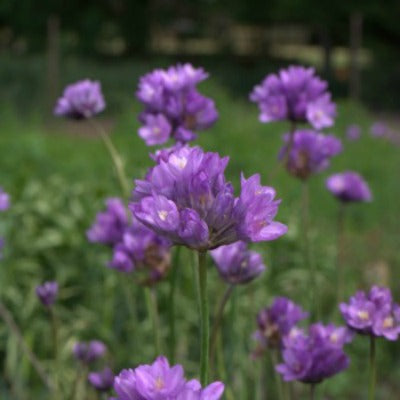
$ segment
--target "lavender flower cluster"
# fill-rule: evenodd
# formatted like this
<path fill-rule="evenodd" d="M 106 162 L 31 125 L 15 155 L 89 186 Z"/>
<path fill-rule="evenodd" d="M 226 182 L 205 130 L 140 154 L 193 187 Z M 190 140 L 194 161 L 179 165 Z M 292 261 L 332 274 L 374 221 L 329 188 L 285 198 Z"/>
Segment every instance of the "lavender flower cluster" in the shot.
<path fill-rule="evenodd" d="M 358 173 L 351 171 L 345 171 L 347 172 L 331 175 L 326 181 L 326 186 L 329 191 L 339 200 L 345 203 L 352 202 L 366 202 L 371 201 L 372 197 L 370 189 L 368 185 L 365 181 Z"/>
<path fill-rule="evenodd" d="M 6 211 L 10 206 L 10 198 L 8 194 L 0 187 L 0 212 Z M 3 238 L 0 238 L 0 260 L 2 257 L 2 250 L 4 246 L 4 242 Z"/>
<path fill-rule="evenodd" d="M 197 132 L 211 127 L 219 117 L 213 100 L 200 94 L 197 89 L 197 84 L 206 79 L 209 75 L 201 68 L 195 68 L 190 64 L 178 64 L 165 70 L 157 69 L 143 76 L 140 80 L 137 92 L 137 97 L 144 106 L 144 111 L 140 114 L 139 119 L 142 124 L 139 130 L 139 136 L 149 145 L 164 144 L 171 137 L 178 142 L 186 142 L 194 140 Z"/>

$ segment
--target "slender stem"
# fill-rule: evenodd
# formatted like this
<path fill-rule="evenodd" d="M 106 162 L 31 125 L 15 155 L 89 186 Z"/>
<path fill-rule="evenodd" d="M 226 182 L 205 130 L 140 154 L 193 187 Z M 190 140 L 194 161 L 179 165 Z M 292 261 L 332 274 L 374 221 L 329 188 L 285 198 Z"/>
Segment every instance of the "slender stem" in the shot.
<path fill-rule="evenodd" d="M 130 188 L 129 181 L 125 173 L 124 169 L 124 165 L 121 157 L 119 153 L 115 147 L 109 136 L 99 124 L 93 120 L 89 119 L 90 122 L 98 133 L 108 151 L 114 165 L 115 169 L 120 185 L 125 197 L 129 197 L 130 193 Z"/>
<path fill-rule="evenodd" d="M 375 337 L 371 335 L 370 338 L 370 344 L 369 365 L 369 381 L 368 400 L 374 400 L 375 398 L 376 375 L 376 342 Z"/>
<path fill-rule="evenodd" d="M 311 384 L 310 387 L 310 400 L 314 400 L 315 398 L 316 386 L 315 384 Z"/>
<path fill-rule="evenodd" d="M 278 350 L 271 349 L 270 353 L 271 357 L 272 369 L 273 367 L 274 373 L 276 386 L 279 400 L 285 400 L 284 388 L 282 380 L 279 374 L 275 369 L 275 366 L 279 363 L 278 358 Z"/>
<path fill-rule="evenodd" d="M 235 285 L 229 285 L 226 289 L 220 301 L 214 321 L 211 335 L 210 344 L 210 358 L 211 364 L 213 364 L 217 339 L 220 328 L 222 322 L 224 310 L 227 303 L 234 289 Z"/>
<path fill-rule="evenodd" d="M 57 398 L 59 398 L 59 389 L 60 391 L 59 384 L 59 379 L 58 375 L 59 371 L 59 352 L 58 348 L 59 343 L 58 338 L 58 323 L 56 315 L 53 307 L 52 306 L 49 310 L 51 322 L 52 331 L 53 345 L 54 369 L 54 385 L 56 389 L 55 389 L 57 393 Z"/>
<path fill-rule="evenodd" d="M 207 274 L 206 251 L 199 251 L 198 254 L 199 291 L 200 311 L 201 322 L 200 331 L 201 336 L 200 359 L 200 377 L 202 386 L 206 386 L 208 384 L 209 352 L 209 311 L 207 291 Z"/>
<path fill-rule="evenodd" d="M 154 342 L 156 355 L 161 355 L 162 353 L 161 347 L 160 328 L 158 311 L 157 302 L 154 291 L 150 287 L 146 286 L 144 288 L 146 304 L 148 315 L 151 321 L 153 332 L 154 338 Z"/>
<path fill-rule="evenodd" d="M 340 202 L 339 207 L 337 221 L 337 248 L 336 263 L 337 285 L 337 305 L 342 300 L 345 293 L 344 287 L 345 283 L 344 278 L 344 248 L 345 244 L 344 227 L 344 219 L 345 205 Z"/>
<path fill-rule="evenodd" d="M 0 315 L 12 333 L 16 338 L 20 346 L 22 351 L 26 356 L 29 360 L 33 367 L 44 384 L 50 389 L 54 391 L 55 388 L 53 382 L 51 382 L 40 362 L 36 356 L 31 350 L 25 341 L 20 330 L 15 321 L 11 313 L 7 308 L 4 303 L 0 301 Z"/>
<path fill-rule="evenodd" d="M 175 249 L 170 278 L 170 290 L 169 297 L 168 314 L 170 331 L 169 334 L 169 353 L 170 351 L 169 359 L 172 365 L 175 363 L 176 334 L 175 329 L 175 305 L 176 289 L 177 279 L 178 275 L 177 272 L 179 265 L 180 254 L 181 246 L 177 246 Z"/>

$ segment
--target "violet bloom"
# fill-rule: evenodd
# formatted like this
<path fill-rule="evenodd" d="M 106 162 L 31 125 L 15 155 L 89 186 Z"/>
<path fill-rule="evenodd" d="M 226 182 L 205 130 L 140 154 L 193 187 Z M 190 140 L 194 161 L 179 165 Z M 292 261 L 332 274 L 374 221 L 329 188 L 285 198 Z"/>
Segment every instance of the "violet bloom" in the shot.
<path fill-rule="evenodd" d="M 106 200 L 106 210 L 97 214 L 95 223 L 93 225 L 87 232 L 88 241 L 110 245 L 115 245 L 120 242 L 125 231 L 128 225 L 128 218 L 125 206 L 120 198 L 110 198 Z"/>
<path fill-rule="evenodd" d="M 207 78 L 208 74 L 201 68 L 196 69 L 190 64 L 178 64 L 165 70 L 157 69 L 143 76 L 140 80 L 138 90 L 136 94 L 138 99 L 144 106 L 144 111 L 140 114 L 139 119 L 142 124 L 139 130 L 139 136 L 143 138 L 147 145 L 163 144 L 170 138 L 183 143 L 196 139 L 196 132 L 207 129 L 213 125 L 218 117 L 214 102 L 197 91 L 197 84 Z"/>
<path fill-rule="evenodd" d="M 400 306 L 396 303 L 394 303 L 389 289 L 376 286 L 373 286 L 369 292 L 359 291 L 351 297 L 349 303 L 340 303 L 340 310 L 349 328 L 353 329 L 356 333 L 378 337 L 383 337 L 392 341 L 397 340 L 400 334 Z"/>
<path fill-rule="evenodd" d="M 346 136 L 349 141 L 355 141 L 359 139 L 361 135 L 361 130 L 360 126 L 355 124 L 352 124 L 348 126 L 346 130 Z"/>
<path fill-rule="evenodd" d="M 291 66 L 286 69 L 280 70 L 278 74 L 271 74 L 266 77 L 261 84 L 255 86 L 250 95 L 250 100 L 258 104 L 260 111 L 260 121 L 265 123 L 273 121 L 284 120 L 288 120 L 294 122 L 309 122 L 316 129 L 328 127 L 333 125 L 336 114 L 336 105 L 332 102 L 330 93 L 327 90 L 327 83 L 316 76 L 314 68 L 305 68 L 301 66 Z"/>
<path fill-rule="evenodd" d="M 273 220 L 277 212 L 280 201 L 275 199 L 275 190 L 271 187 L 261 186 L 258 173 L 247 179 L 242 176 L 241 182 L 242 190 L 240 196 L 235 199 L 232 185 L 225 181 L 224 171 L 228 162 L 228 157 L 221 158 L 217 153 L 205 152 L 200 148 L 184 146 L 171 153 L 166 161 L 162 160 L 148 172 L 145 180 L 137 180 L 130 209 L 138 220 L 159 234 L 166 237 L 174 243 L 201 251 L 209 250 L 241 240 L 248 242 L 275 240 L 288 231 L 286 226 Z"/>
<path fill-rule="evenodd" d="M 198 381 L 194 380 L 190 381 L 186 381 L 183 369 L 181 365 L 170 366 L 167 359 L 161 355 L 150 365 L 141 365 L 134 369 L 124 370 L 114 379 L 114 389 L 117 394 L 119 400 L 170 400 L 174 399 L 179 400 L 219 400 L 223 393 L 224 388 L 223 384 L 219 382 L 215 382 L 203 389 Z"/>
<path fill-rule="evenodd" d="M 388 127 L 387 126 L 384 122 L 378 121 L 374 123 L 373 123 L 370 129 L 370 132 L 371 136 L 376 137 L 382 137 L 386 135 L 388 131 Z"/>
<path fill-rule="evenodd" d="M 99 391 L 106 391 L 110 390 L 113 386 L 114 380 L 114 375 L 110 368 L 108 367 L 107 367 L 102 370 L 98 372 L 93 372 L 89 373 L 88 378 L 89 383 L 90 383 L 93 388 Z"/>
<path fill-rule="evenodd" d="M 248 250 L 246 242 L 239 241 L 238 242 L 228 245 L 220 247 L 211 251 L 211 255 L 215 263 L 221 277 L 229 284 L 244 284 L 250 282 L 261 274 L 265 269 L 261 255 L 256 252 Z"/>
<path fill-rule="evenodd" d="M 106 347 L 103 342 L 96 340 L 88 342 L 78 342 L 74 345 L 73 349 L 73 353 L 76 359 L 80 361 L 85 364 L 89 364 L 95 361 L 100 358 L 104 355 L 106 351 Z"/>
<path fill-rule="evenodd" d="M 9 208 L 10 204 L 10 201 L 9 196 L 0 186 L 0 211 L 5 211 Z"/>
<path fill-rule="evenodd" d="M 104 98 L 101 90 L 101 86 L 99 82 L 86 79 L 67 86 L 64 91 L 62 96 L 58 100 L 53 113 L 58 116 L 62 116 L 74 119 L 85 119 L 90 118 L 104 110 L 105 106 Z"/>
<path fill-rule="evenodd" d="M 285 159 L 286 166 L 290 174 L 303 180 L 308 179 L 312 174 L 317 173 L 327 168 L 330 163 L 330 159 L 342 151 L 342 145 L 339 139 L 332 135 L 327 135 L 309 130 L 299 130 L 294 133 L 292 139 L 289 134 L 284 136 L 285 145 L 283 146 L 279 155 L 280 159 Z M 290 152 L 288 147 L 290 145 Z"/>
<path fill-rule="evenodd" d="M 345 171 L 347 172 L 331 175 L 326 181 L 326 187 L 336 198 L 345 203 L 350 202 L 366 202 L 371 201 L 372 197 L 370 189 L 368 185 L 364 180 L 358 173 L 350 171 Z"/>
<path fill-rule="evenodd" d="M 296 328 L 287 335 L 282 343 L 284 347 L 282 353 L 283 363 L 276 366 L 276 370 L 280 373 L 285 381 L 291 381 L 296 380 L 306 383 L 315 384 L 342 371 L 348 367 L 349 363 L 349 359 L 343 350 L 343 345 L 352 340 L 352 334 L 342 327 L 337 327 L 330 325 L 325 326 L 319 322 L 310 326 L 308 335 Z"/>
<path fill-rule="evenodd" d="M 262 348 L 269 347 L 273 348 L 280 347 L 282 342 L 282 338 L 289 333 L 296 324 L 307 317 L 308 313 L 304 312 L 302 308 L 287 298 L 283 297 L 276 297 L 271 306 L 265 308 L 260 311 L 257 316 L 258 331 L 256 333 L 255 338 L 259 341 Z"/>
<path fill-rule="evenodd" d="M 48 281 L 50 282 L 45 282 L 45 283 L 36 287 L 36 294 L 39 299 L 44 306 L 49 307 L 53 305 L 57 296 L 58 292 L 58 283 L 54 281 Z"/>

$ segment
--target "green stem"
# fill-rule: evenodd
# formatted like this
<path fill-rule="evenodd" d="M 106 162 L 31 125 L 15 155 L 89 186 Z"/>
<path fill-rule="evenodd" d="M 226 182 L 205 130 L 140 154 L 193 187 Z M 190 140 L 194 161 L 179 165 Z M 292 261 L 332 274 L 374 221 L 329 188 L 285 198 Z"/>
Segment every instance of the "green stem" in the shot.
<path fill-rule="evenodd" d="M 310 400 L 314 400 L 315 398 L 316 386 L 315 384 L 311 384 L 310 387 Z"/>
<path fill-rule="evenodd" d="M 59 370 L 59 356 L 58 343 L 59 345 L 58 336 L 58 323 L 56 315 L 54 311 L 54 308 L 50 308 L 49 310 L 51 322 L 52 330 L 54 361 L 54 383 L 56 390 L 57 394 L 57 398 L 59 398 L 59 380 L 58 376 Z"/>
<path fill-rule="evenodd" d="M 274 373 L 276 386 L 279 400 L 285 400 L 284 389 L 283 383 L 281 378 L 279 374 L 275 369 L 275 366 L 279 363 L 278 358 L 278 350 L 275 350 L 271 349 L 270 353 L 272 366 Z"/>
<path fill-rule="evenodd" d="M 158 312 L 157 301 L 154 293 L 150 287 L 144 287 L 146 303 L 148 314 L 151 320 L 154 338 L 155 350 L 157 356 L 162 354 L 161 346 L 160 331 L 159 317 Z"/>
<path fill-rule="evenodd" d="M 370 338 L 370 344 L 369 365 L 369 381 L 368 400 L 374 400 L 375 398 L 376 375 L 376 342 L 375 337 L 371 335 Z"/>
<path fill-rule="evenodd" d="M 200 359 L 200 379 L 203 387 L 208 384 L 209 352 L 209 311 L 207 291 L 207 272 L 206 251 L 199 251 L 198 256 L 199 291 L 200 313 L 201 321 L 200 332 L 201 336 Z"/>
<path fill-rule="evenodd" d="M 178 276 L 177 271 L 179 266 L 180 252 L 181 246 L 177 246 L 175 249 L 170 278 L 170 287 L 168 311 L 169 325 L 170 329 L 169 336 L 169 350 L 170 354 L 169 359 L 172 365 L 175 363 L 176 334 L 175 329 L 175 306 L 176 290 L 177 278 Z"/>
<path fill-rule="evenodd" d="M 99 124 L 93 120 L 89 120 L 96 130 L 101 138 L 105 146 L 108 151 L 113 163 L 117 176 L 120 185 L 124 195 L 127 198 L 130 194 L 130 188 L 129 181 L 125 173 L 124 168 L 124 164 L 121 157 L 119 153 L 115 147 L 109 136 Z"/>
<path fill-rule="evenodd" d="M 339 206 L 337 221 L 337 248 L 336 263 L 337 285 L 337 303 L 338 305 L 343 299 L 345 293 L 344 287 L 345 283 L 344 278 L 344 247 L 345 243 L 344 230 L 344 218 L 345 206 L 342 202 Z"/>

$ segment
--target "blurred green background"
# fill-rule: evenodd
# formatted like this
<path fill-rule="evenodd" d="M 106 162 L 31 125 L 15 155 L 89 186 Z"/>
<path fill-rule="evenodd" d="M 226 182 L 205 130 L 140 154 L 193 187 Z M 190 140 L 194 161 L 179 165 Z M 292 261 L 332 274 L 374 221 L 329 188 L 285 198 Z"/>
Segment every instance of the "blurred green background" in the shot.
<path fill-rule="evenodd" d="M 308 308 L 306 293 L 308 267 L 302 264 L 301 184 L 277 167 L 277 156 L 286 123 L 259 124 L 256 106 L 248 102 L 248 93 L 265 75 L 291 63 L 313 64 L 329 83 L 339 107 L 336 125 L 330 131 L 343 139 L 344 149 L 327 171 L 311 179 L 311 219 L 312 257 L 317 267 L 322 320 L 340 322 L 335 306 L 335 258 L 337 203 L 323 187 L 327 174 L 351 168 L 361 173 L 370 184 L 374 197 L 373 203 L 349 206 L 346 222 L 345 270 L 348 294 L 374 283 L 389 285 L 399 300 L 400 231 L 399 226 L 400 164 L 399 147 L 384 138 L 372 138 L 368 129 L 378 117 L 396 131 L 400 84 L 399 26 L 396 16 L 400 3 L 393 1 L 338 2 L 312 1 L 135 1 L 19 1 L 3 0 L 0 6 L 0 185 L 11 195 L 12 208 L 0 216 L 0 233 L 7 240 L 0 270 L 0 297 L 11 311 L 25 338 L 47 369 L 51 370 L 51 331 L 48 316 L 35 298 L 34 287 L 47 279 L 57 279 L 62 290 L 56 308 L 61 324 L 62 385 L 66 399 L 74 384 L 77 366 L 70 354 L 75 340 L 103 339 L 109 348 L 109 360 L 115 372 L 142 362 L 150 362 L 154 356 L 150 324 L 146 316 L 142 289 L 105 267 L 111 253 L 105 248 L 87 243 L 85 233 L 107 197 L 120 195 L 109 156 L 89 123 L 56 120 L 50 112 L 64 85 L 85 77 L 101 81 L 108 108 L 99 118 L 125 160 L 126 171 L 132 179 L 142 176 L 150 165 L 149 150 L 137 135 L 137 115 L 141 108 L 134 95 L 139 77 L 150 69 L 185 60 L 204 67 L 212 74 L 199 90 L 215 99 L 221 117 L 212 129 L 200 134 L 198 143 L 208 150 L 231 156 L 227 174 L 238 190 L 239 174 L 261 173 L 263 183 L 274 186 L 283 200 L 277 219 L 289 225 L 289 233 L 278 241 L 252 247 L 262 252 L 269 268 L 263 278 L 237 290 L 227 310 L 223 332 L 226 366 L 218 362 L 212 377 L 224 380 L 238 399 L 275 399 L 275 384 L 265 360 L 250 360 L 256 313 L 277 295 L 286 295 Z M 0 399 L 50 398 L 8 328 L 0 321 Z M 183 363 L 189 377 L 197 376 L 197 353 L 198 316 L 193 279 L 193 257 L 185 250 L 179 267 L 177 361 Z M 359 337 L 347 348 L 352 360 L 349 370 L 323 384 L 320 399 L 365 399 L 367 342 Z M 378 342 L 378 399 L 397 399 L 400 388 L 400 344 Z M 168 295 L 168 281 L 157 285 L 164 343 L 168 335 L 165 312 Z M 210 273 L 210 298 L 213 306 L 225 290 L 214 269 Z M 344 138 L 347 125 L 355 123 L 362 127 L 361 139 L 351 143 Z M 294 387 L 299 399 L 306 393 L 300 384 Z M 95 398 L 94 392 L 87 391 L 87 399 Z"/>

